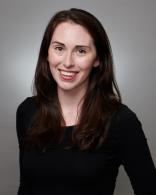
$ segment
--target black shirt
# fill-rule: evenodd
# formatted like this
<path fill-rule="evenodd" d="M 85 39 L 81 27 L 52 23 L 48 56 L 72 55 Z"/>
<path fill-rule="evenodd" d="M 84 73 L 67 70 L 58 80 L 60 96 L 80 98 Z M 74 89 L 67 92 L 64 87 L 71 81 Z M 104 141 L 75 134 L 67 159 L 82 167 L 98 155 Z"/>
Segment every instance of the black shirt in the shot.
<path fill-rule="evenodd" d="M 20 148 L 22 138 L 25 134 L 24 129 L 26 130 L 31 126 L 32 118 L 37 110 L 37 105 L 34 97 L 29 97 L 19 105 L 17 112 L 17 134 L 19 142 L 20 155 L 20 184 L 18 192 L 18 195 L 84 195 L 113 195 L 114 190 L 119 167 L 123 165 L 125 170 L 129 177 L 135 194 L 138 195 L 156 195 L 156 171 L 151 156 L 145 135 L 144 135 L 141 124 L 134 112 L 130 110 L 127 106 L 122 104 L 108 132 L 108 135 L 105 144 L 97 150 L 86 151 L 82 151 L 75 149 L 71 149 L 65 150 L 64 147 L 50 148 L 44 152 L 38 152 L 34 150 L 28 150 Z M 69 142 L 74 126 L 69 126 L 65 128 L 64 145 Z"/>

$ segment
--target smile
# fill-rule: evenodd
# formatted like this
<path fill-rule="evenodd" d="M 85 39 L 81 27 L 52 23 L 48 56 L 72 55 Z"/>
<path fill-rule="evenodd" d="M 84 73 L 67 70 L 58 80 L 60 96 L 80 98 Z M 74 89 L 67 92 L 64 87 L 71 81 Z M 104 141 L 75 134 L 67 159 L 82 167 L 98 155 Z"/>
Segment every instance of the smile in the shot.
<path fill-rule="evenodd" d="M 61 78 L 61 79 L 71 81 L 75 79 L 76 77 L 76 73 L 77 75 L 78 71 L 71 71 L 59 70 Z"/>

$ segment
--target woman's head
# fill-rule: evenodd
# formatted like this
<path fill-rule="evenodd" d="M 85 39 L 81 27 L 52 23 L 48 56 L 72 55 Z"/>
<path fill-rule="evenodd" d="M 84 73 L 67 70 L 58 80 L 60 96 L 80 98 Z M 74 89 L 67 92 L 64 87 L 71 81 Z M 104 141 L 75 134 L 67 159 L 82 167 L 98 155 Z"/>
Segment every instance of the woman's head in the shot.
<path fill-rule="evenodd" d="M 89 76 L 93 68 L 99 67 L 99 61 L 96 53 L 96 49 L 93 40 L 91 36 L 85 28 L 81 25 L 75 23 L 71 21 L 66 21 L 68 22 L 63 22 L 57 25 L 53 34 L 50 45 L 48 51 L 48 60 L 50 69 L 53 77 L 57 84 L 58 92 L 64 91 L 71 92 L 82 97 L 85 93 L 88 86 L 89 80 Z"/>
<path fill-rule="evenodd" d="M 86 11 L 79 9 L 72 8 L 74 9 L 60 11 L 55 14 L 50 21 L 45 31 L 43 39 L 41 45 L 35 77 L 35 87 L 38 95 L 39 93 L 49 99 L 50 93 L 55 88 L 56 90 L 56 84 L 51 73 L 48 60 L 48 50 L 54 33 L 59 24 L 66 22 L 71 22 L 79 25 L 86 29 L 86 30 L 93 39 L 93 43 L 95 47 L 98 60 L 98 67 L 93 69 L 90 74 L 90 79 L 89 86 L 92 88 L 101 87 L 109 93 L 112 92 L 114 74 L 113 71 L 113 63 L 110 44 L 106 33 L 102 25 L 93 15 Z"/>

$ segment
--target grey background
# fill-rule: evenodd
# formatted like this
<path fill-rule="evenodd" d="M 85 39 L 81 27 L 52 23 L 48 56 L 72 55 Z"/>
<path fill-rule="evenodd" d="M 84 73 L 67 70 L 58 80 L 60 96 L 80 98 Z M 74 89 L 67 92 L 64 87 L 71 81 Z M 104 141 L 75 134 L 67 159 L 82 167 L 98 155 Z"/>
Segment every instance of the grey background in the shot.
<path fill-rule="evenodd" d="M 74 7 L 83 8 L 93 13 L 103 24 L 107 32 L 110 39 L 114 55 L 116 77 L 121 91 L 124 103 L 128 105 L 137 115 L 142 122 L 143 128 L 146 135 L 154 162 L 156 165 L 156 141 L 155 143 L 156 135 L 155 126 L 156 116 L 156 106 L 155 102 L 156 98 L 156 37 L 156 0 L 82 0 L 67 0 L 63 1 L 59 0 L 1 0 L 0 3 L 0 195 L 12 195 L 16 194 L 19 182 L 18 151 L 18 147 L 16 135 L 15 120 L 17 106 L 28 96 L 31 96 L 31 87 L 39 49 L 44 30 L 50 18 L 56 11 L 67 8 Z M 133 193 L 128 177 L 121 166 L 114 195 L 132 195 Z"/>

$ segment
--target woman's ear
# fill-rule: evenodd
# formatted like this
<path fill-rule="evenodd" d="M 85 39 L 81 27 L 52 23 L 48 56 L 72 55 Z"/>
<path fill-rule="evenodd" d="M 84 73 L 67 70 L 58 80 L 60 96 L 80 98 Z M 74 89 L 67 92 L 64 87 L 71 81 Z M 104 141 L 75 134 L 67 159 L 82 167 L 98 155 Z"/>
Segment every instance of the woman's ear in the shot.
<path fill-rule="evenodd" d="M 93 67 L 96 67 L 100 65 L 99 57 L 98 59 L 97 57 L 94 63 Z"/>

